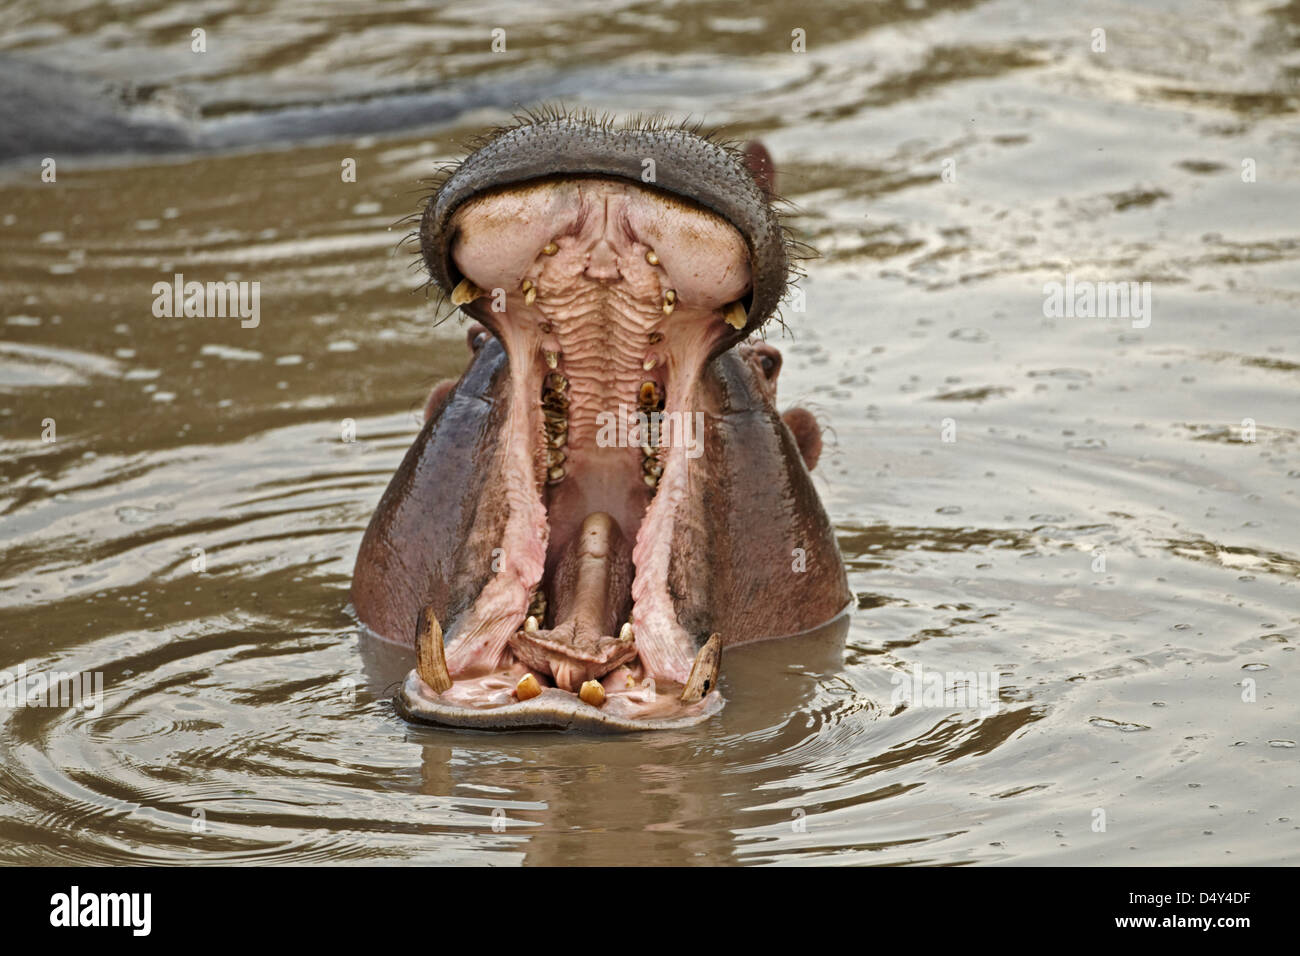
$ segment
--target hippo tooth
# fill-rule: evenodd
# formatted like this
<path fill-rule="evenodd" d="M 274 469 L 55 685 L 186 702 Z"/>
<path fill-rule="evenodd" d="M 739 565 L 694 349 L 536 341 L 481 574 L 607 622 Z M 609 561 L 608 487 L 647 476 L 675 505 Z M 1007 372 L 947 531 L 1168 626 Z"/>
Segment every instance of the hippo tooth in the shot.
<path fill-rule="evenodd" d="M 675 290 L 669 289 L 664 294 L 662 310 L 665 315 L 671 315 L 674 309 L 676 300 L 676 295 Z"/>
<path fill-rule="evenodd" d="M 556 466 L 549 469 L 548 474 L 549 483 L 555 483 L 561 481 L 565 476 L 565 469 L 561 466 Z"/>
<path fill-rule="evenodd" d="M 648 263 L 653 266 L 657 266 L 660 264 L 660 260 L 656 253 L 652 250 L 648 250 L 645 257 Z"/>
<path fill-rule="evenodd" d="M 549 368 L 553 369 L 557 368 L 558 360 L 558 353 L 549 350 L 545 350 L 545 359 Z"/>
<path fill-rule="evenodd" d="M 743 329 L 747 321 L 746 311 L 742 303 L 738 300 L 728 305 L 724 313 L 724 321 L 735 329 L 739 330 Z"/>
<path fill-rule="evenodd" d="M 694 703 L 704 698 L 716 685 L 722 650 L 720 635 L 716 632 L 710 636 L 697 655 L 687 682 L 679 700 L 685 703 Z"/>
<path fill-rule="evenodd" d="M 515 689 L 515 694 L 518 700 L 523 701 L 531 699 L 540 695 L 542 691 L 539 681 L 532 673 L 527 673 L 518 682 Z"/>
<path fill-rule="evenodd" d="M 537 297 L 537 290 L 534 288 L 529 288 L 525 293 L 525 305 L 532 305 L 535 301 Z"/>
<path fill-rule="evenodd" d="M 653 331 L 648 334 L 648 340 L 651 345 L 657 344 L 663 340 L 663 333 L 658 331 Z"/>
<path fill-rule="evenodd" d="M 462 279 L 451 293 L 451 303 L 458 307 L 469 303 L 484 295 L 484 292 L 475 285 L 468 279 Z"/>
<path fill-rule="evenodd" d="M 604 703 L 606 696 L 603 686 L 596 680 L 589 680 L 582 683 L 579 693 L 579 698 L 586 703 L 594 707 L 599 707 Z"/>
<path fill-rule="evenodd" d="M 557 448 L 551 448 L 548 452 L 547 458 L 549 467 L 561 465 L 566 461 L 566 454 Z"/>
<path fill-rule="evenodd" d="M 542 250 L 543 254 L 550 256 L 555 255 L 558 251 L 558 246 L 553 240 L 544 246 Z"/>
<path fill-rule="evenodd" d="M 658 363 L 658 356 L 651 352 L 645 359 L 642 364 L 643 371 L 649 371 L 655 368 Z"/>
<path fill-rule="evenodd" d="M 526 293 L 533 288 L 533 282 L 529 279 L 524 279 L 521 285 L 521 291 Z"/>
<path fill-rule="evenodd" d="M 522 629 L 526 632 L 536 632 L 539 628 L 539 624 L 537 618 L 531 615 L 526 618 Z"/>
<path fill-rule="evenodd" d="M 650 474 L 645 474 L 643 477 L 644 483 L 651 488 L 657 488 L 658 478 Z"/>
<path fill-rule="evenodd" d="M 430 605 L 421 610 L 417 624 L 417 674 L 431 689 L 440 694 L 450 689 L 452 685 L 446 662 L 442 628 Z"/>
<path fill-rule="evenodd" d="M 635 636 L 633 628 L 630 622 L 625 622 L 621 628 L 618 636 L 620 641 L 626 642 L 630 642 L 634 640 Z"/>
<path fill-rule="evenodd" d="M 639 388 L 638 397 L 640 405 L 646 405 L 657 404 L 658 400 L 658 386 L 654 381 L 646 380 Z"/>
<path fill-rule="evenodd" d="M 533 593 L 529 608 L 529 615 L 534 617 L 539 620 L 544 616 L 547 603 L 544 595 L 540 590 Z"/>

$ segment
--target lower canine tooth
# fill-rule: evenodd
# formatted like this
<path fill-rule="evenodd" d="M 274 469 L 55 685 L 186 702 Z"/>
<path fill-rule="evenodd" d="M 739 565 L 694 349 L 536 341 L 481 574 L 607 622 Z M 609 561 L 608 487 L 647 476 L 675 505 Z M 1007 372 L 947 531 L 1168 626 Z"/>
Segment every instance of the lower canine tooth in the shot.
<path fill-rule="evenodd" d="M 531 699 L 540 695 L 542 691 L 539 681 L 532 673 L 528 673 L 518 681 L 515 690 L 515 694 L 518 700 L 523 701 Z"/>
<path fill-rule="evenodd" d="M 746 310 L 741 302 L 738 300 L 728 305 L 724 312 L 724 321 L 735 329 L 739 330 L 743 329 L 747 321 Z"/>
<path fill-rule="evenodd" d="M 716 686 L 722 648 L 720 634 L 714 633 L 709 638 L 696 656 L 690 675 L 680 698 L 684 703 L 694 703 L 704 698 Z"/>
<path fill-rule="evenodd" d="M 417 625 L 417 658 L 416 671 L 422 681 L 437 693 L 441 694 L 450 689 L 452 684 L 446 664 L 442 628 L 431 607 L 425 607 L 419 614 Z"/>
<path fill-rule="evenodd" d="M 606 696 L 603 686 L 597 680 L 588 680 L 582 684 L 579 693 L 580 699 L 591 706 L 598 707 L 604 703 Z"/>
<path fill-rule="evenodd" d="M 471 302 L 484 295 L 483 291 L 467 279 L 462 279 L 451 293 L 451 301 L 453 305 L 458 307 Z"/>

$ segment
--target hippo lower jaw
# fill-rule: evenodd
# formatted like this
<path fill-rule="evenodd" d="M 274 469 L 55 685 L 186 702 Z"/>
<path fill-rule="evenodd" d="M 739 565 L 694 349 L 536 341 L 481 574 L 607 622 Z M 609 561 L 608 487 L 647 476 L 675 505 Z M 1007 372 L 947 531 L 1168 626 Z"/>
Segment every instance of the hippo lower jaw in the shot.
<path fill-rule="evenodd" d="M 709 416 L 698 382 L 716 345 L 742 322 L 751 278 L 747 246 L 735 228 L 714 213 L 633 184 L 604 177 L 548 181 L 490 192 L 466 202 L 450 224 L 458 237 L 450 251 L 462 277 L 451 299 L 490 328 L 508 354 L 510 385 L 499 489 L 509 512 L 494 572 L 473 603 L 449 628 L 444 669 L 408 679 L 402 703 L 409 715 L 464 726 L 548 722 L 629 729 L 697 722 L 719 709 L 715 654 L 697 668 L 697 638 L 680 625 L 668 583 L 675 526 L 691 488 Z"/>

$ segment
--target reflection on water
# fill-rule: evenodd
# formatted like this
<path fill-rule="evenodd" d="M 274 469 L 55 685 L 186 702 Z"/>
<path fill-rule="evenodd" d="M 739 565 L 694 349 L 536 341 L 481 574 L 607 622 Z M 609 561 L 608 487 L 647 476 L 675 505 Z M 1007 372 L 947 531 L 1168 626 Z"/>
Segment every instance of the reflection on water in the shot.
<path fill-rule="evenodd" d="M 725 6 L 496 5 L 485 11 L 277 1 L 256 11 L 161 2 L 134 7 L 131 25 L 102 5 L 11 3 L 0 47 L 0 80 L 46 107 L 5 114 L 0 146 L 39 143 L 59 159 L 57 183 L 41 183 L 38 154 L 0 172 L 0 667 L 103 673 L 102 709 L 9 707 L 0 734 L 0 859 L 9 862 L 341 861 L 591 863 L 1282 863 L 1295 857 L 1297 773 L 1297 434 L 1300 142 L 1292 49 L 1300 24 L 1296 5 L 1074 3 L 1053 14 L 1026 2 Z M 362 638 L 344 608 L 353 557 L 368 516 L 411 438 L 426 389 L 465 365 L 463 331 L 423 297 L 399 220 L 417 207 L 420 180 L 485 125 L 546 98 L 621 112 L 658 108 L 763 138 L 777 159 L 796 231 L 822 255 L 807 265 L 807 313 L 788 311 L 769 337 L 784 351 L 783 402 L 807 405 L 829 429 L 818 484 L 836 523 L 858 601 L 848 617 L 811 636 L 732 651 L 723 663 L 725 711 L 703 728 L 610 740 L 571 735 L 450 732 L 403 723 L 389 700 L 409 664 L 400 651 Z M 174 275 L 261 282 L 261 321 L 153 318 L 151 285 Z M 1044 315 L 1044 284 L 1065 279 L 1153 284 L 1151 323 Z M 996 711 L 898 697 L 917 669 L 998 677 Z M 125 143 L 166 156 L 94 158 Z M 189 53 L 194 25 L 208 29 L 209 53 Z M 495 24 L 507 29 L 507 54 L 488 52 Z M 805 30 L 807 52 L 790 53 L 791 30 Z M 340 182 L 342 159 L 356 160 L 357 182 Z"/>

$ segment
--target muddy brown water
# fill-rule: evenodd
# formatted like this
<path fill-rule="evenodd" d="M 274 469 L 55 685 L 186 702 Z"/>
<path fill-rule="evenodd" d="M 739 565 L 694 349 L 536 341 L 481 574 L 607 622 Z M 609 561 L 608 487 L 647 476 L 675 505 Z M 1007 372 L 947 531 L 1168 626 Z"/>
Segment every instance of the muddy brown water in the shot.
<path fill-rule="evenodd" d="M 0 860 L 11 863 L 321 862 L 1154 864 L 1295 862 L 1298 838 L 1300 371 L 1300 138 L 1296 3 L 1039 3 L 497 4 L 474 8 L 305 3 L 96 5 L 21 1 L 0 18 L 0 55 L 18 63 L 55 63 L 101 78 L 162 123 L 183 123 L 202 150 L 108 157 L 58 153 L 56 183 L 41 182 L 39 155 L 0 170 L 0 668 L 102 674 L 101 708 L 5 706 L 0 712 Z M 785 353 L 781 402 L 810 406 L 829 429 L 818 485 L 838 530 L 857 606 L 822 634 L 734 651 L 723 662 L 724 713 L 694 731 L 619 737 L 451 732 L 406 724 L 390 703 L 408 660 L 361 635 L 345 607 L 353 559 L 368 516 L 414 433 L 427 387 L 464 367 L 463 327 L 425 297 L 398 219 L 417 207 L 420 179 L 510 107 L 543 98 L 627 114 L 654 108 L 763 138 L 777 159 L 797 234 L 820 251 L 801 284 L 807 300 L 768 335 Z M 152 285 L 179 272 L 192 279 L 259 281 L 261 319 L 154 317 Z M 1071 282 L 1150 282 L 1147 316 L 1046 316 L 1044 285 Z M 921 669 L 949 681 L 998 675 L 997 709 L 942 696 L 899 707 L 895 677 Z M 294 105 L 296 146 L 276 142 L 278 108 Z M 415 127 L 409 112 L 425 98 L 448 114 Z M 207 28 L 209 53 L 190 53 L 192 27 Z M 492 28 L 506 29 L 507 52 L 490 52 Z M 806 30 L 806 53 L 790 51 L 793 29 Z M 356 160 L 357 182 L 341 181 L 343 159 Z"/>

